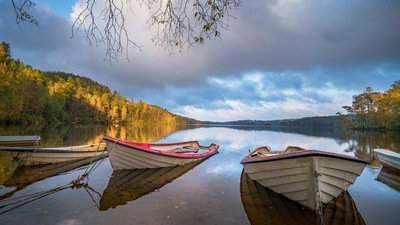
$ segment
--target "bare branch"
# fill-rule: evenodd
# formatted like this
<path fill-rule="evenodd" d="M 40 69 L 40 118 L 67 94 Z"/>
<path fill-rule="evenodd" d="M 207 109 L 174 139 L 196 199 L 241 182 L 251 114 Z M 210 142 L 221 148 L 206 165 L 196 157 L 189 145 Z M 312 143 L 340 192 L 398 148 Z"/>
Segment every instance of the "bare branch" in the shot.
<path fill-rule="evenodd" d="M 80 13 L 74 22 L 72 28 L 73 30 L 82 28 L 86 34 L 86 40 L 89 45 L 103 43 L 106 47 L 106 51 L 105 60 L 107 61 L 118 60 L 119 56 L 124 55 L 129 60 L 128 48 L 130 44 L 140 49 L 140 47 L 132 41 L 129 37 L 126 27 L 125 28 L 126 22 L 123 13 L 123 9 L 124 5 L 122 0 L 119 0 L 120 6 L 116 4 L 114 0 L 105 0 L 104 8 L 100 15 L 103 22 L 104 20 L 104 28 L 100 28 L 97 24 L 94 11 L 94 7 L 96 3 L 96 0 L 87 0 L 85 7 Z"/>
<path fill-rule="evenodd" d="M 151 39 L 156 45 L 163 48 L 170 53 L 174 53 L 174 50 L 177 46 L 180 52 L 186 45 L 189 49 L 194 43 L 204 44 L 205 40 L 214 37 L 221 37 L 221 29 L 228 29 L 228 23 L 231 16 L 230 11 L 239 7 L 242 0 L 194 0 L 192 5 L 190 5 L 188 0 L 179 0 L 175 1 L 169 0 L 161 1 L 157 10 L 147 22 L 151 21 L 151 25 L 157 25 L 157 35 Z M 176 7 L 172 6 L 175 2 Z M 161 4 L 166 1 L 166 4 Z"/>
<path fill-rule="evenodd" d="M 241 0 L 136 0 L 140 7 L 150 9 L 151 15 L 147 22 L 152 26 L 156 27 L 156 35 L 151 39 L 155 45 L 172 54 L 177 49 L 181 52 L 184 47 L 188 49 L 195 44 L 204 44 L 206 39 L 217 38 L 221 38 L 221 29 L 228 29 L 229 18 L 231 18 L 231 11 L 238 8 L 241 4 Z M 84 0 L 84 7 L 75 20 L 72 27 L 72 37 L 75 30 L 83 29 L 86 34 L 86 40 L 89 46 L 104 44 L 106 49 L 105 60 L 110 62 L 117 59 L 124 54 L 129 61 L 128 51 L 130 44 L 141 50 L 141 46 L 131 40 L 127 30 L 124 12 L 124 8 L 127 4 L 132 9 L 131 4 L 133 0 L 104 0 L 104 6 L 98 18 L 96 15 L 96 3 L 100 0 Z M 35 3 L 30 0 L 12 0 L 14 9 L 17 16 L 17 24 L 21 21 L 26 21 L 37 24 L 38 23 L 28 11 L 30 8 L 34 8 Z"/>
<path fill-rule="evenodd" d="M 32 13 L 28 12 L 32 9 L 35 9 L 36 4 L 33 2 L 29 0 L 12 0 L 13 9 L 14 9 L 16 16 L 16 22 L 18 25 L 22 22 L 27 22 L 37 25 L 40 23 L 30 14 Z"/>

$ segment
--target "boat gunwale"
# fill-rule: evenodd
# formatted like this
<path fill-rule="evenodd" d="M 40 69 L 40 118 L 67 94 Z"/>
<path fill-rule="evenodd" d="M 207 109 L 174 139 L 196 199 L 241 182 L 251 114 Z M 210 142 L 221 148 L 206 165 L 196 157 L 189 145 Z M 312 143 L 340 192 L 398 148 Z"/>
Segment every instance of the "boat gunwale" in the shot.
<path fill-rule="evenodd" d="M 389 149 L 385 149 L 381 148 L 382 149 L 376 149 L 372 150 L 378 155 L 379 158 L 379 155 L 388 156 L 386 157 L 396 158 L 396 159 L 400 158 L 400 153 L 393 151 Z"/>
<path fill-rule="evenodd" d="M 259 157 L 252 157 L 251 154 L 260 148 L 257 148 L 257 149 L 253 151 L 244 158 L 241 160 L 241 164 L 256 163 L 283 160 L 296 158 L 307 157 L 324 157 L 340 159 L 356 162 L 367 164 L 371 164 L 368 161 L 354 157 L 335 153 L 318 150 L 306 150 L 306 149 L 291 153 L 285 153 Z"/>
<path fill-rule="evenodd" d="M 0 146 L 0 151 L 17 152 L 42 153 L 88 153 L 103 152 L 107 151 L 106 148 L 90 150 L 81 150 L 82 148 L 89 147 L 103 146 L 104 145 L 95 144 L 91 144 L 89 145 L 72 146 L 66 147 L 45 148 L 36 148 L 22 147 L 18 147 Z M 70 148 L 73 147 L 75 148 Z"/>
<path fill-rule="evenodd" d="M 210 156 L 218 153 L 219 145 L 212 143 L 208 146 L 209 147 L 200 145 L 198 141 L 186 141 L 182 142 L 162 143 L 147 143 L 149 146 L 149 148 L 142 147 L 139 145 L 133 145 L 136 144 L 141 144 L 141 142 L 133 142 L 120 140 L 116 138 L 110 137 L 104 137 L 103 140 L 111 142 L 112 144 L 116 144 L 130 149 L 139 151 L 152 154 L 168 157 L 174 158 L 189 159 L 195 159 L 206 158 Z M 159 150 L 150 148 L 150 146 L 166 146 L 184 144 L 186 143 L 197 143 L 200 149 L 208 149 L 208 151 L 200 153 L 183 153 L 168 151 Z M 113 147 L 110 147 L 109 151 L 112 152 Z"/>

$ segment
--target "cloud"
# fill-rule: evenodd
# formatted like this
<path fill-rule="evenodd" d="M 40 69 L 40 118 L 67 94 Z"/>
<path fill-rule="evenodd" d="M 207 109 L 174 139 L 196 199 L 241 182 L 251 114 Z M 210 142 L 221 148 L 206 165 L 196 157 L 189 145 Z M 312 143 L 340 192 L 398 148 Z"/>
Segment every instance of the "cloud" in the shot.
<path fill-rule="evenodd" d="M 331 115 L 341 110 L 342 105 L 351 105 L 353 95 L 360 93 L 368 86 L 378 91 L 387 90 L 400 76 L 400 28 L 397 23 L 400 19 L 400 2 L 395 0 L 371 0 L 338 2 L 333 0 L 322 1 L 314 0 L 305 0 L 245 1 L 239 10 L 231 12 L 234 17 L 229 19 L 229 30 L 222 31 L 222 39 L 208 40 L 205 45 L 194 46 L 187 51 L 171 55 L 155 46 L 151 41 L 155 31 L 146 22 L 150 14 L 145 8 L 138 8 L 133 4 L 132 14 L 127 6 L 128 29 L 133 40 L 142 47 L 142 52 L 135 48 L 129 48 L 131 63 L 122 58 L 112 64 L 102 61 L 105 53 L 103 45 L 89 47 L 82 31 L 76 31 L 71 39 L 73 19 L 67 20 L 55 13 L 46 4 L 39 4 L 36 12 L 41 23 L 39 27 L 24 23 L 20 27 L 15 24 L 15 16 L 9 1 L 0 0 L 0 40 L 10 43 L 14 56 L 37 69 L 71 72 L 78 75 L 89 77 L 117 91 L 128 99 L 141 100 L 165 108 L 171 112 L 203 120 L 272 119 L 294 118 L 319 115 Z M 83 0 L 74 5 L 73 17 L 82 8 Z"/>

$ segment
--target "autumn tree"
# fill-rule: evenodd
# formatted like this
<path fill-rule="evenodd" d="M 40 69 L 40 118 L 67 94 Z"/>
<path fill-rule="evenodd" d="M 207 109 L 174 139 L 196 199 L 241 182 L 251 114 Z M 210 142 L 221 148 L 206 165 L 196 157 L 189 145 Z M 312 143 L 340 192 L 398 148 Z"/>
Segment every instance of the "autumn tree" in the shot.
<path fill-rule="evenodd" d="M 383 129 L 400 130 L 400 81 L 397 81 L 391 86 L 392 88 L 384 92 L 377 92 L 373 91 L 371 87 L 367 87 L 363 93 L 353 96 L 352 106 L 343 106 L 343 107 L 351 118 L 354 118 L 353 123 L 353 127 L 357 126 L 366 129 Z"/>
<path fill-rule="evenodd" d="M 25 65 L 19 61 L 10 59 L 10 48 L 8 44 L 4 42 L 0 44 L 0 93 L 2 97 L 2 101 L 0 101 L 0 122 L 5 123 L 29 123 L 39 121 L 39 122 L 44 120 L 43 114 L 46 106 L 49 100 L 49 96 L 45 79 L 42 72 L 35 70 L 30 67 Z"/>
<path fill-rule="evenodd" d="M 387 124 L 391 126 L 390 127 L 399 129 L 400 131 L 400 80 L 394 83 L 391 87 L 393 87 L 389 90 L 388 90 L 383 100 L 384 102 L 386 114 L 388 118 L 387 119 Z"/>
<path fill-rule="evenodd" d="M 150 105 L 140 100 L 137 104 L 133 100 L 128 101 L 116 92 L 111 93 L 109 88 L 94 81 L 88 78 L 75 75 L 70 73 L 58 72 L 44 72 L 37 70 L 25 65 L 21 62 L 10 58 L 10 49 L 8 43 L 0 43 L 0 93 L 2 97 L 2 101 L 0 101 L 0 124 L 18 124 L 45 123 L 108 124 L 116 123 L 123 124 L 148 124 L 169 125 L 173 126 L 190 122 L 195 122 L 195 120 L 175 115 L 157 106 Z"/>

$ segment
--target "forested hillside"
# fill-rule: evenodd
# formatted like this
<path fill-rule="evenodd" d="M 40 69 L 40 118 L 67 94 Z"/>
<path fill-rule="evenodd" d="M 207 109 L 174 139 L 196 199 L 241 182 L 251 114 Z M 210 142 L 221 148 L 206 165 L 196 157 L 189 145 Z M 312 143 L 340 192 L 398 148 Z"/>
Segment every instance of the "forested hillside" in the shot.
<path fill-rule="evenodd" d="M 196 120 L 176 115 L 169 112 L 157 106 L 150 105 L 142 101 L 127 100 L 116 92 L 111 92 L 109 88 L 94 81 L 88 78 L 62 72 L 43 72 L 24 65 L 21 61 L 12 59 L 10 46 L 4 42 L 0 44 L 0 94 L 1 98 L 0 105 L 0 124 L 63 123 L 72 123 L 83 124 L 96 123 L 100 124 L 123 123 L 127 124 L 142 123 L 153 123 L 174 125 L 192 123 L 197 123 Z"/>

